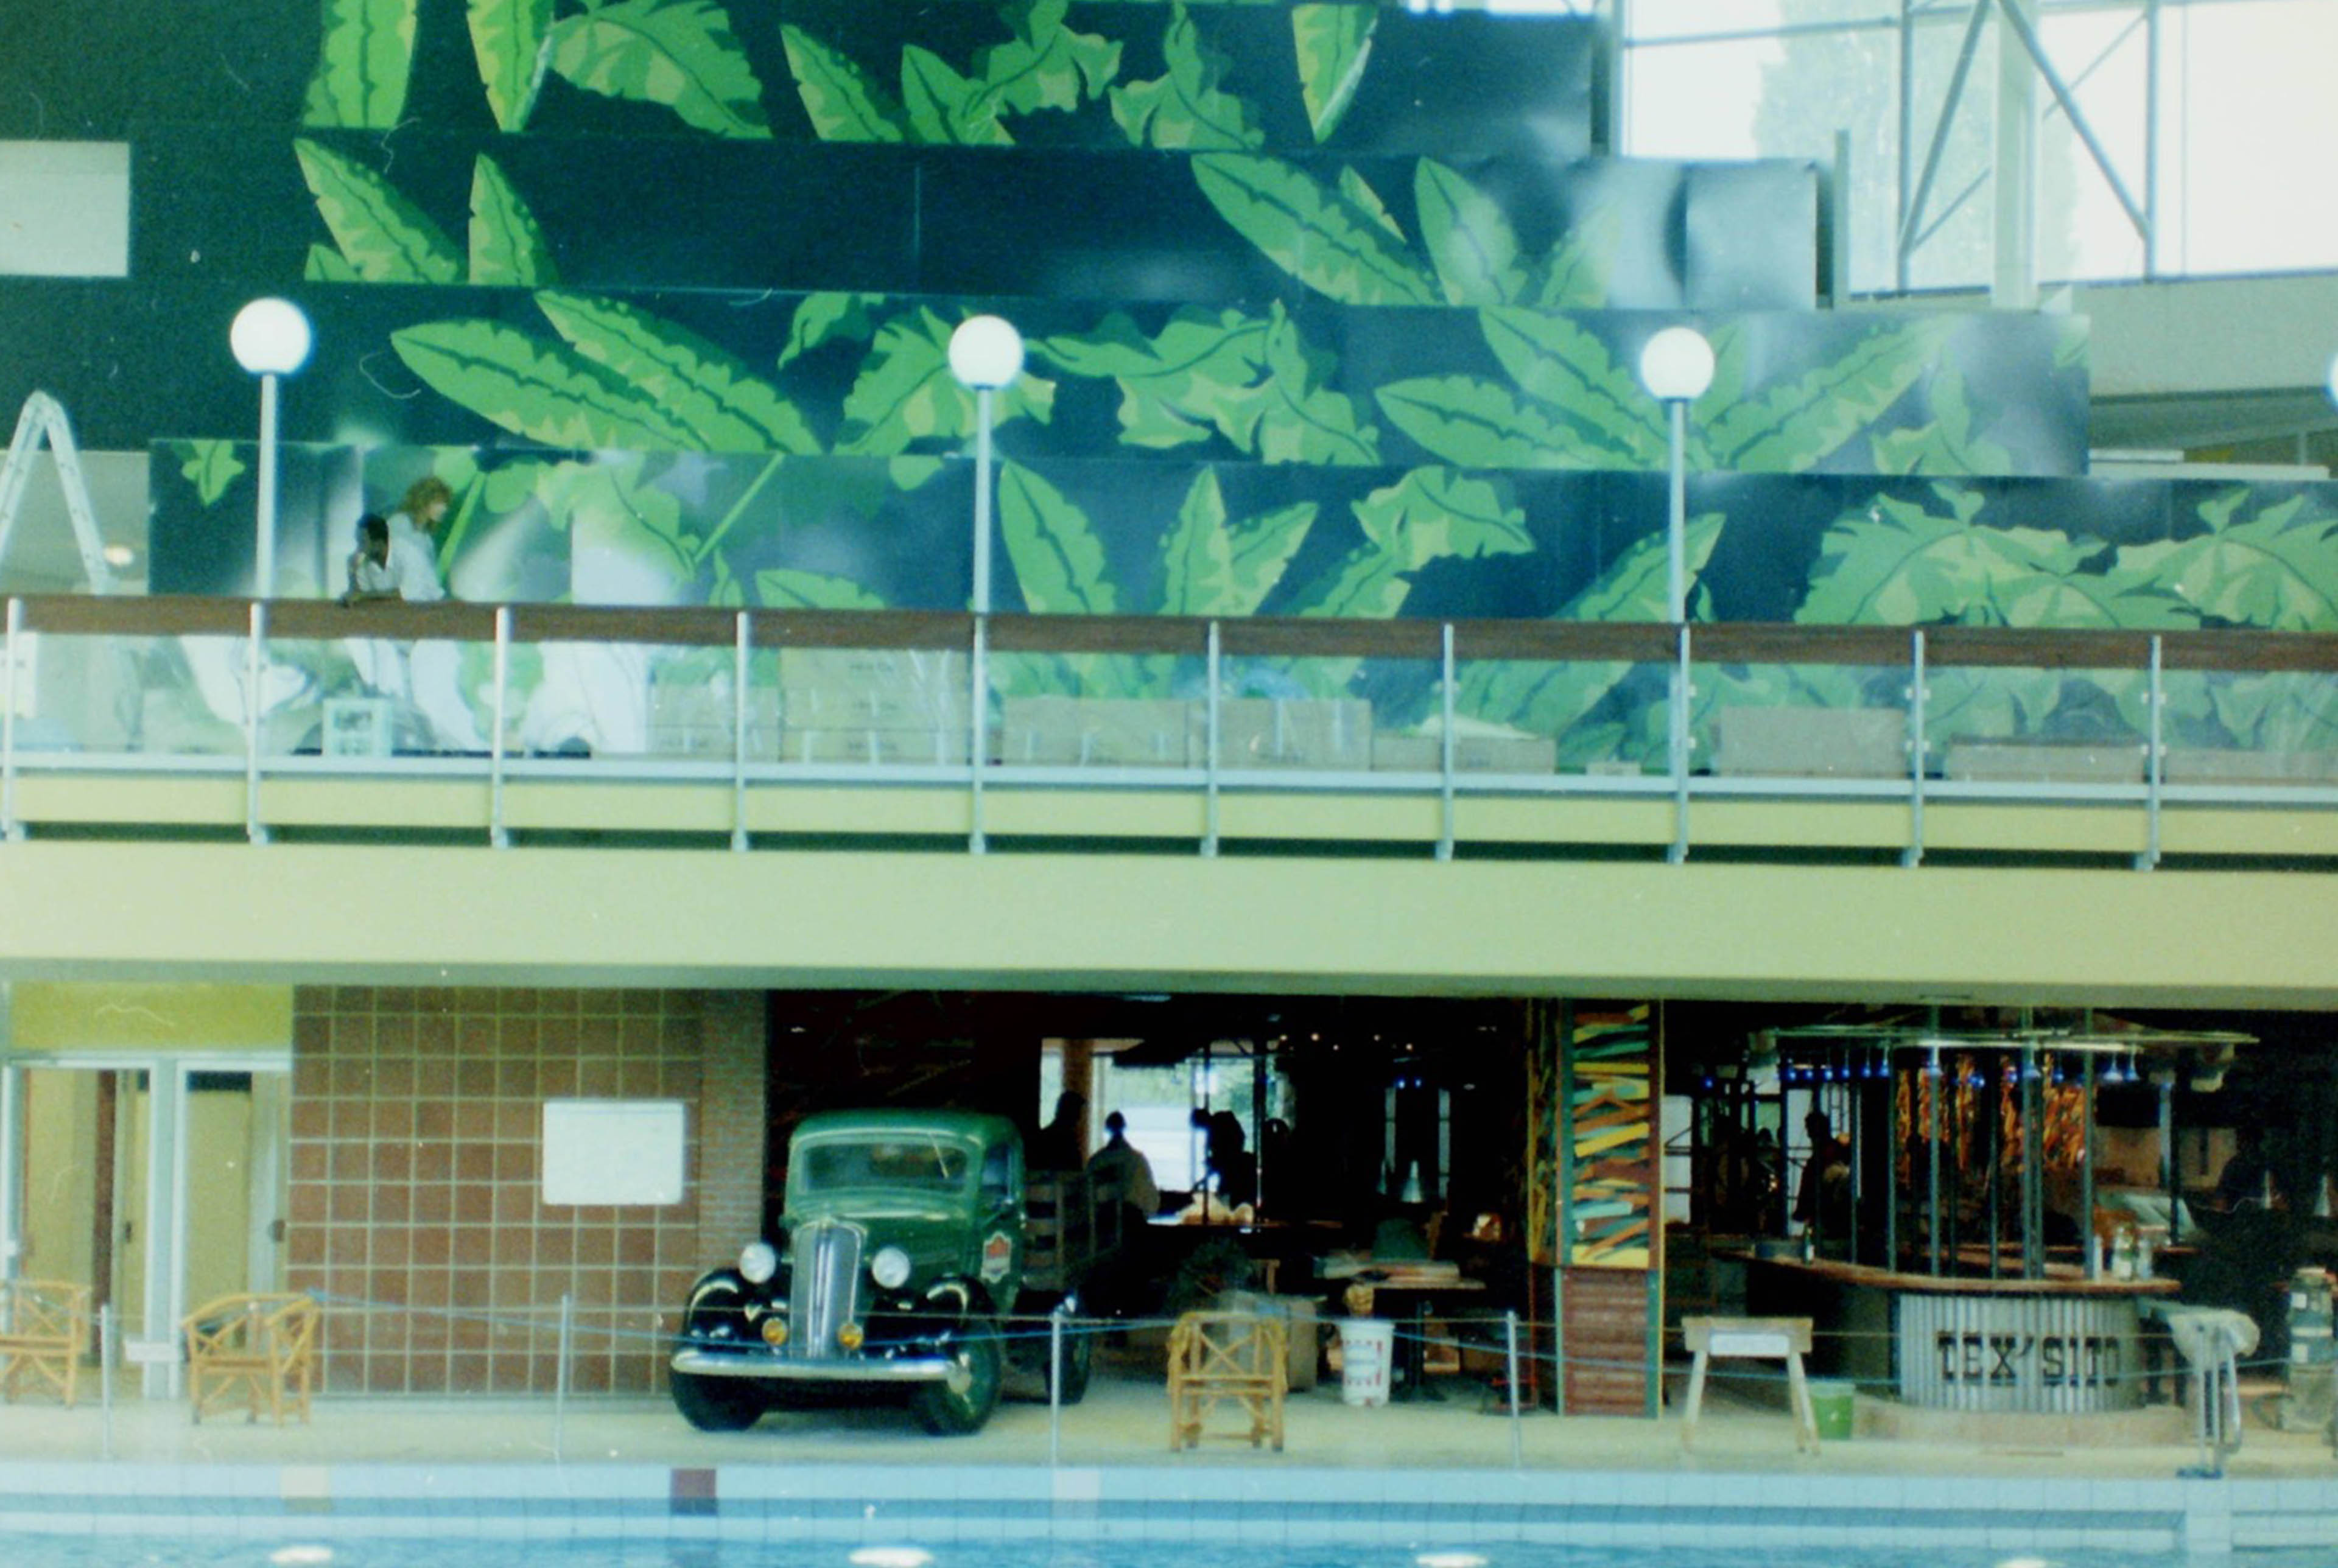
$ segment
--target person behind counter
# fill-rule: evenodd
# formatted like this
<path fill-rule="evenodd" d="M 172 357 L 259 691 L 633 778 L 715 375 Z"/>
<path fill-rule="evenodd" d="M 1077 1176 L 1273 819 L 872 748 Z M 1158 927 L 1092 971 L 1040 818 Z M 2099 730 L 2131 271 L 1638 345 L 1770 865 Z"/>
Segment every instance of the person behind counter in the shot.
<path fill-rule="evenodd" d="M 1221 1110 L 1208 1118 L 1205 1148 L 1205 1161 L 1209 1181 L 1216 1196 L 1231 1210 L 1257 1201 L 1258 1158 L 1247 1151 L 1247 1135 L 1234 1112 Z"/>
<path fill-rule="evenodd" d="M 1053 1117 L 1033 1138 L 1028 1148 L 1028 1166 L 1035 1171 L 1078 1171 L 1084 1167 L 1083 1152 L 1086 1101 L 1077 1091 L 1066 1091 L 1058 1098 Z"/>
<path fill-rule="evenodd" d="M 1830 1117 L 1823 1111 L 1812 1110 L 1803 1122 L 1812 1146 L 1793 1209 L 1793 1218 L 1829 1243 L 1848 1236 L 1851 1208 L 1851 1149 L 1848 1142 L 1833 1134 Z"/>
<path fill-rule="evenodd" d="M 1160 1192 L 1147 1156 L 1126 1140 L 1126 1117 L 1116 1109 L 1108 1113 L 1104 1123 L 1107 1140 L 1088 1161 L 1086 1170 L 1093 1180 L 1115 1181 L 1122 1189 L 1125 1224 L 1133 1227 L 1144 1225 L 1161 1206 Z"/>

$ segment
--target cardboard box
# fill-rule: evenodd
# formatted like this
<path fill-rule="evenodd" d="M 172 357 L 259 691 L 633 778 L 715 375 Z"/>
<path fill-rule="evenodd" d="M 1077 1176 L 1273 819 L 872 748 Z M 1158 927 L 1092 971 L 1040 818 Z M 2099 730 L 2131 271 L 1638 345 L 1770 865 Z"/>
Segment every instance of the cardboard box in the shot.
<path fill-rule="evenodd" d="M 2295 752 L 2185 748 L 2170 748 L 2163 761 L 2163 778 L 2168 783 L 2312 787 L 2338 787 L 2338 752 Z"/>
<path fill-rule="evenodd" d="M 1368 701 L 1345 699 L 1236 698 L 1220 703 L 1219 761 L 1225 769 L 1295 768 L 1314 770 L 1367 770 L 1372 766 L 1371 706 Z M 1195 755 L 1206 757 L 1206 712 L 1195 703 L 1194 718 Z"/>
<path fill-rule="evenodd" d="M 862 727 L 889 730 L 966 726 L 969 719 L 969 656 L 953 650 L 789 649 L 779 652 L 779 683 L 788 723 L 810 727 Z"/>
<path fill-rule="evenodd" d="M 2145 778 L 2145 750 L 2140 744 L 2109 745 L 1964 741 L 1950 744 L 1946 754 L 1945 773 L 1949 779 L 2000 782 L 2141 783 Z"/>
<path fill-rule="evenodd" d="M 730 759 L 733 749 L 732 730 L 736 719 L 733 694 L 727 681 L 702 684 L 653 680 L 650 691 L 646 749 L 652 756 Z M 750 760 L 771 760 L 777 757 L 780 733 L 780 693 L 771 687 L 753 687 L 748 692 L 745 750 Z"/>
<path fill-rule="evenodd" d="M 1193 765 L 1198 754 L 1193 749 L 1194 703 L 1184 700 L 1100 699 L 1040 696 L 1006 699 L 1001 710 L 999 760 L 1007 765 L 1184 768 Z"/>
<path fill-rule="evenodd" d="M 948 730 L 837 726 L 803 726 L 790 724 L 781 732 L 779 760 L 784 763 L 890 766 L 965 765 L 968 752 L 968 736 L 963 729 Z"/>
<path fill-rule="evenodd" d="M 1771 777 L 1896 778 L 1909 775 L 1907 714 L 1891 709 L 1828 709 L 1786 706 L 1783 707 L 1731 707 L 1718 715 L 1716 771 L 1724 775 Z"/>
<path fill-rule="evenodd" d="M 394 705 L 385 698 L 334 698 L 323 702 L 320 750 L 323 756 L 343 758 L 384 758 L 394 754 Z"/>

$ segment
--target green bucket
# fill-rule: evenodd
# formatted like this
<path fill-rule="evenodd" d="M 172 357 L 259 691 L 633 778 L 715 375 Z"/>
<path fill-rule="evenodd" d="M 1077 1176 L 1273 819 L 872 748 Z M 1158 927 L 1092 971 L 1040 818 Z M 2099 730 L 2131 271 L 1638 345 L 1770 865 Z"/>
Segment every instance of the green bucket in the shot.
<path fill-rule="evenodd" d="M 1847 1381 L 1814 1379 L 1808 1384 L 1818 1436 L 1824 1440 L 1847 1440 L 1852 1436 L 1855 1385 Z"/>

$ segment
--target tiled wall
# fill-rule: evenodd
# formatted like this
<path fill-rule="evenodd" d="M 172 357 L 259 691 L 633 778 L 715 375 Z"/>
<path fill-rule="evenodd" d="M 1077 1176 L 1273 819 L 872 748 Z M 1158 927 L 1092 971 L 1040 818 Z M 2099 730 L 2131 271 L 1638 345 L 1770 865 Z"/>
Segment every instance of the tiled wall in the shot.
<path fill-rule="evenodd" d="M 642 1391 L 663 1386 L 660 1348 L 687 1288 L 702 1266 L 733 1255 L 761 1217 L 765 1026 L 761 995 L 647 990 L 461 989 L 318 986 L 296 993 L 287 1286 L 324 1297 L 326 1392 L 544 1394 L 556 1387 L 560 1299 L 574 1302 L 569 1387 L 579 1392 Z M 566 1097 L 682 1100 L 689 1108 L 688 1184 L 683 1202 L 653 1209 L 546 1206 L 540 1193 L 542 1102 Z"/>

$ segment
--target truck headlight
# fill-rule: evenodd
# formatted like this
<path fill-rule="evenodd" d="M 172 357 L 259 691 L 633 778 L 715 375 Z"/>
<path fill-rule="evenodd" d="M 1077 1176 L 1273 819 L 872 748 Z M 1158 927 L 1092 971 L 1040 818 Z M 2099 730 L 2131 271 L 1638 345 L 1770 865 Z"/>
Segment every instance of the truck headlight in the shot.
<path fill-rule="evenodd" d="M 874 1255 L 869 1266 L 871 1277 L 879 1287 L 889 1289 L 899 1289 L 909 1280 L 911 1271 L 911 1261 L 908 1254 L 899 1247 L 888 1246 L 881 1249 Z"/>
<path fill-rule="evenodd" d="M 742 1276 L 751 1283 L 761 1285 L 770 1280 L 776 1273 L 779 1259 L 776 1250 L 766 1242 L 758 1240 L 745 1245 L 739 1257 L 738 1268 Z"/>

